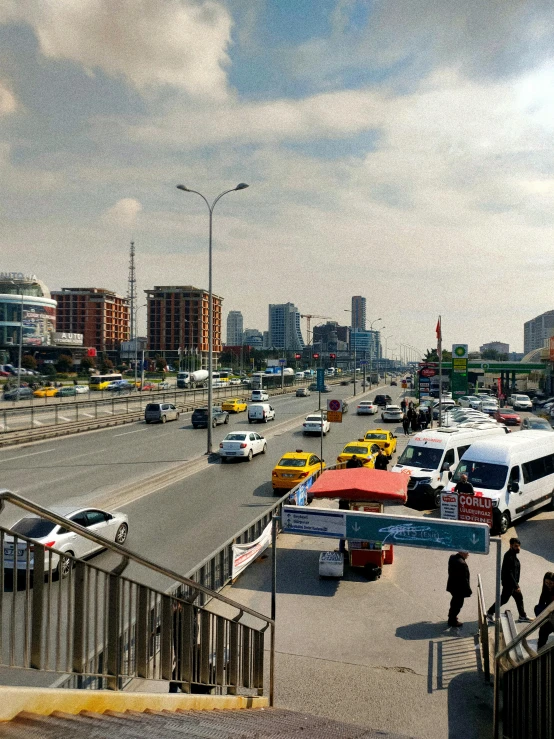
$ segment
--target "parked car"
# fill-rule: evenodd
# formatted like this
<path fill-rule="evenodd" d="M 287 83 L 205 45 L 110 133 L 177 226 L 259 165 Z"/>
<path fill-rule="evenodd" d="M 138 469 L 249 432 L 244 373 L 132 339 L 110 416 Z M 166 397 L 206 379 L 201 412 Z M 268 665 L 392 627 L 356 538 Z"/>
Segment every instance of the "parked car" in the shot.
<path fill-rule="evenodd" d="M 374 428 L 367 431 L 364 436 L 364 440 L 380 447 L 389 458 L 390 459 L 396 450 L 397 446 L 397 438 L 395 434 L 388 430 L 380 428 Z"/>
<path fill-rule="evenodd" d="M 228 458 L 245 458 L 250 462 L 255 454 L 265 454 L 267 450 L 267 444 L 265 438 L 259 434 L 254 432 L 233 432 L 228 434 L 222 441 L 219 446 L 219 453 L 223 462 L 226 462 Z"/>
<path fill-rule="evenodd" d="M 89 392 L 89 388 L 88 385 L 75 385 L 74 388 L 77 394 L 85 394 Z"/>
<path fill-rule="evenodd" d="M 327 419 L 326 413 L 318 411 L 307 416 L 303 424 L 303 434 L 314 434 L 326 436 L 326 435 L 330 430 L 330 423 Z"/>
<path fill-rule="evenodd" d="M 554 431 L 553 427 L 547 419 L 533 416 L 528 417 L 524 418 L 521 424 L 521 430 L 535 430 Z"/>
<path fill-rule="evenodd" d="M 401 408 L 397 405 L 387 405 L 381 414 L 382 421 L 401 421 L 403 416 Z"/>
<path fill-rule="evenodd" d="M 4 391 L 3 398 L 5 400 L 10 400 L 27 399 L 33 396 L 32 388 L 20 386 L 18 394 L 18 388 L 11 388 Z"/>
<path fill-rule="evenodd" d="M 357 409 L 356 408 L 357 415 L 375 415 L 378 411 L 378 406 L 372 401 L 362 401 L 364 400 L 358 402 Z"/>
<path fill-rule="evenodd" d="M 301 387 L 303 388 L 298 388 L 295 393 L 296 397 L 308 397 L 312 394 L 308 388 Z"/>
<path fill-rule="evenodd" d="M 56 397 L 72 397 L 77 394 L 75 386 L 65 386 L 58 388 L 54 395 Z"/>
<path fill-rule="evenodd" d="M 208 424 L 208 408 L 206 407 L 195 409 L 192 414 L 191 421 L 194 429 L 202 428 L 206 428 Z M 229 423 L 229 413 L 223 410 L 219 407 L 212 407 L 212 426 L 214 427 L 218 425 Z"/>
<path fill-rule="evenodd" d="M 158 422 L 165 423 L 169 420 L 179 420 L 180 413 L 176 406 L 170 403 L 147 403 L 145 410 L 145 422 L 148 424 L 152 422 Z"/>
<path fill-rule="evenodd" d="M 375 458 L 379 450 L 378 446 L 364 440 L 355 440 L 345 445 L 345 446 L 337 458 L 337 464 L 341 465 L 349 461 L 355 455 L 361 463 L 363 467 L 374 468 Z"/>
<path fill-rule="evenodd" d="M 516 394 L 512 396 L 512 406 L 514 411 L 521 410 L 532 410 L 533 407 L 531 399 L 527 395 L 521 394 Z"/>
<path fill-rule="evenodd" d="M 492 415 L 497 421 L 506 425 L 519 425 L 521 422 L 521 418 L 516 412 L 509 408 L 500 408 Z"/>
<path fill-rule="evenodd" d="M 51 386 L 47 386 L 45 387 L 40 387 L 33 391 L 33 396 L 38 398 L 49 397 L 53 397 L 57 395 L 59 389 L 55 387 Z M 59 388 L 62 389 L 64 388 Z"/>
<path fill-rule="evenodd" d="M 107 390 L 113 392 L 120 392 L 129 391 L 133 388 L 133 384 L 126 380 L 117 380 L 110 382 L 106 389 Z"/>
<path fill-rule="evenodd" d="M 45 546 L 45 570 L 49 567 L 49 550 L 54 549 L 60 552 L 61 556 L 52 551 L 52 567 L 62 579 L 68 575 L 72 566 L 71 555 L 77 558 L 83 558 L 103 549 L 104 547 L 72 532 L 60 525 L 34 515 L 28 515 L 16 522 L 11 528 L 12 532 L 29 538 Z M 100 536 L 121 545 L 125 543 L 128 535 L 128 516 L 124 513 L 116 511 L 110 512 L 95 508 L 74 508 L 51 506 L 52 511 Z M 4 567 L 13 570 L 16 557 L 16 570 L 25 570 L 27 566 L 27 542 L 21 539 L 17 540 L 17 553 L 14 557 L 14 537 L 7 534 L 4 538 Z M 29 548 L 30 567 L 34 570 L 34 548 L 31 544 Z"/>

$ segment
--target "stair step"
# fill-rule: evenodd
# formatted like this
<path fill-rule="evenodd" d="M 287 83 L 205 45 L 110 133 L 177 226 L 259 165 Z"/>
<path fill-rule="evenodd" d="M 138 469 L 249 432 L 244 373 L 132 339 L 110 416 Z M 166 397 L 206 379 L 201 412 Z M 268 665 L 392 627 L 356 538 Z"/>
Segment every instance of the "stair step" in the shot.
<path fill-rule="evenodd" d="M 132 711 L 123 713 L 111 711 L 101 714 L 85 711 L 75 715 L 58 712 L 45 716 L 27 713 L 21 713 L 11 721 L 0 725 L 0 739 L 58 739 L 63 736 L 79 739 L 140 739 L 155 737 L 157 739 L 386 739 L 405 739 L 396 734 L 373 730 L 312 715 L 277 708 L 269 709 L 215 710 L 197 711 L 147 711 L 143 713 Z"/>

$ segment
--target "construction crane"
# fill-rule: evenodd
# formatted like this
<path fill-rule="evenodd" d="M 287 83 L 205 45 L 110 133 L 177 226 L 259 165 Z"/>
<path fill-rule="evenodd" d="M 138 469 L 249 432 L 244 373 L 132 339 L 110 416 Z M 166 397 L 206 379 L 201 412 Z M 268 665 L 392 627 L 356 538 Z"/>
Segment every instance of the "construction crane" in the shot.
<path fill-rule="evenodd" d="M 330 319 L 330 317 L 313 314 L 301 314 L 301 318 L 306 318 L 307 322 L 307 334 L 306 332 L 307 340 L 307 344 L 308 346 L 312 344 L 312 339 L 310 335 L 311 333 L 310 329 L 311 325 L 311 318 L 326 319 Z"/>

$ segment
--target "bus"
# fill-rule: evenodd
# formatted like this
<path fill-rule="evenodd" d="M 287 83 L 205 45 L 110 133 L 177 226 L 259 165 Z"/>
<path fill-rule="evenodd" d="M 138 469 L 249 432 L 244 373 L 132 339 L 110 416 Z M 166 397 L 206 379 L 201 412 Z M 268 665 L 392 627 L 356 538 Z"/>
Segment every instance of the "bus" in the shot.
<path fill-rule="evenodd" d="M 89 382 L 89 390 L 94 391 L 105 390 L 111 382 L 123 379 L 121 373 L 116 373 L 112 374 L 91 375 Z"/>

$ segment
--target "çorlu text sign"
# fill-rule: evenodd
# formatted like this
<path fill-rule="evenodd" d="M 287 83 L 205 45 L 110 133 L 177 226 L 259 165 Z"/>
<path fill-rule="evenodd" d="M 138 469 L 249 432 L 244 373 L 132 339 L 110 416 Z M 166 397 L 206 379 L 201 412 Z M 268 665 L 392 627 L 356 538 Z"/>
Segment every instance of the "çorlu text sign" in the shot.
<path fill-rule="evenodd" d="M 284 506 L 282 514 L 282 526 L 285 533 L 378 542 L 396 545 L 444 550 L 465 551 L 484 554 L 489 553 L 490 531 L 487 524 L 394 515 L 309 508 L 300 510 L 294 507 Z"/>
<path fill-rule="evenodd" d="M 473 495 L 461 493 L 452 492 L 442 492 L 441 497 L 441 519 L 446 520 L 457 520 L 461 522 L 479 523 L 483 523 L 492 528 L 493 522 L 493 510 L 492 499 L 484 496 L 478 493 Z"/>

